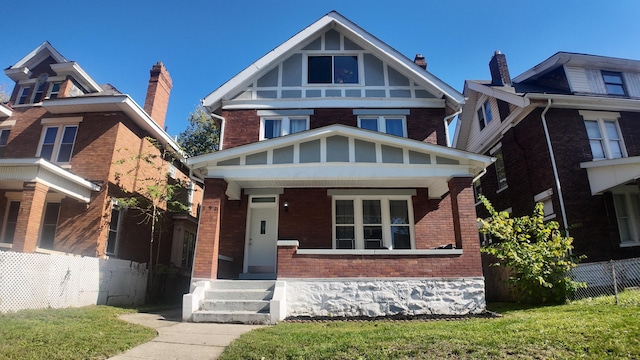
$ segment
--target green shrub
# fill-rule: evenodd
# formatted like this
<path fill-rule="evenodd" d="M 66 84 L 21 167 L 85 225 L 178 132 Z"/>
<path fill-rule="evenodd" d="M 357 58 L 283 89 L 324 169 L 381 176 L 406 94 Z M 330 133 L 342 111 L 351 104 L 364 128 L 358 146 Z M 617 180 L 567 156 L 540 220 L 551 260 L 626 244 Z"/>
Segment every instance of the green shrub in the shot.
<path fill-rule="evenodd" d="M 500 262 L 491 265 L 496 266 L 500 265 L 512 268 L 512 275 L 509 280 L 515 287 L 517 300 L 532 303 L 560 303 L 566 301 L 568 295 L 580 287 L 586 287 L 584 283 L 575 282 L 569 277 L 568 272 L 575 267 L 582 258 L 571 255 L 573 238 L 562 236 L 559 228 L 559 224 L 554 221 L 544 222 L 544 211 L 542 203 L 537 203 L 532 215 L 511 218 L 507 212 L 497 212 L 485 197 L 479 196 L 490 215 L 488 219 L 477 219 L 480 223 L 479 232 L 490 235 L 494 243 L 481 249 L 482 252 L 495 256 Z"/>

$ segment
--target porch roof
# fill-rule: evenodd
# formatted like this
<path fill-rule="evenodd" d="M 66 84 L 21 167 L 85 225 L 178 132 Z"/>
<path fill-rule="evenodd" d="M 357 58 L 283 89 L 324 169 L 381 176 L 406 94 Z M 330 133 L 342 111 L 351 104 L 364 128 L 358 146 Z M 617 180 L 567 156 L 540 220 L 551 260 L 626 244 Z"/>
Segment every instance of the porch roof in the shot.
<path fill-rule="evenodd" d="M 24 159 L 0 159 L 0 188 L 6 190 L 11 190 L 22 191 L 23 187 L 23 182 L 30 181 L 41 183 L 47 185 L 50 189 L 64 194 L 80 201 L 89 203 L 91 196 L 91 192 L 100 190 L 99 186 L 49 162 L 43 159 L 37 158 L 28 158 Z"/>
<path fill-rule="evenodd" d="M 579 167 L 587 169 L 588 178 L 592 195 L 599 195 L 612 188 L 640 178 L 640 156 L 585 162 L 581 163 Z"/>
<path fill-rule="evenodd" d="M 239 199 L 242 188 L 309 187 L 428 188 L 430 197 L 439 198 L 448 191 L 448 180 L 454 177 L 473 177 L 493 162 L 495 158 L 433 144 L 343 125 L 332 125 L 324 127 L 191 158 L 186 161 L 197 177 L 204 178 L 224 178 L 228 184 L 227 196 L 233 199 Z"/>

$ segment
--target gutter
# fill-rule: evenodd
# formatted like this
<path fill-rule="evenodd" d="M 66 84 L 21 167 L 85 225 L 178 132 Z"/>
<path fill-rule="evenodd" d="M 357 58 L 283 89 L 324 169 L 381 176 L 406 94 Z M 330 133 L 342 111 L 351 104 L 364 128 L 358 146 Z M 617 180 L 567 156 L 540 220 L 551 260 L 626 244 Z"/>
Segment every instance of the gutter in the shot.
<path fill-rule="evenodd" d="M 541 118 L 545 135 L 547 145 L 551 159 L 552 166 L 556 188 L 558 195 L 563 223 L 565 230 L 565 236 L 569 237 L 568 223 L 566 213 L 563 196 L 554 154 L 552 146 L 550 139 L 546 118 L 546 114 L 552 104 L 552 100 L 549 98 L 546 106 L 541 115 Z"/>
<path fill-rule="evenodd" d="M 448 124 L 448 120 L 449 120 L 458 115 L 462 113 L 462 108 L 461 108 L 452 114 L 444 117 L 443 121 L 444 125 L 445 134 L 446 140 L 446 145 L 447 147 L 451 147 L 451 143 L 449 137 Z M 459 118 L 457 124 L 456 122 L 456 127 L 457 127 L 460 120 Z"/>

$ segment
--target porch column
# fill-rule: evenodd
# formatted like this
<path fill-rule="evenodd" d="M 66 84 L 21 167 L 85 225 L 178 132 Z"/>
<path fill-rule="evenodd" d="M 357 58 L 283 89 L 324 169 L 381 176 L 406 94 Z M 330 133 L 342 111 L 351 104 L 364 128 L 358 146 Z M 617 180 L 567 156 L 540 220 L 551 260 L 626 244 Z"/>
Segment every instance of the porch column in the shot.
<path fill-rule="evenodd" d="M 49 188 L 41 183 L 33 182 L 25 182 L 23 185 L 23 190 L 12 247 L 12 251 L 21 252 L 35 252 L 38 242 L 41 224 L 46 202 L 46 196 Z"/>
<path fill-rule="evenodd" d="M 468 248 L 471 247 L 469 250 L 479 249 L 479 242 L 477 226 L 477 217 L 475 207 L 474 197 L 471 177 L 455 177 L 449 180 L 448 185 L 450 191 L 453 223 L 454 227 L 456 246 L 458 248 L 464 248 L 466 254 Z"/>
<path fill-rule="evenodd" d="M 217 279 L 219 244 L 221 223 L 225 200 L 227 185 L 225 179 L 213 178 L 206 178 L 204 186 L 204 192 L 200 217 L 194 262 L 193 279 Z"/>

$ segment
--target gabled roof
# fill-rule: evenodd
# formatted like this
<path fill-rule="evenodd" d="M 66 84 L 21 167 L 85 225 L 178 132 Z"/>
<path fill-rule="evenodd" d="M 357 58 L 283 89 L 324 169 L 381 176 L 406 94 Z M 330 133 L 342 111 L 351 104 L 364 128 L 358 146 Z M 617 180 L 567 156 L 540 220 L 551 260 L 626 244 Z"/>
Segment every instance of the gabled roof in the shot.
<path fill-rule="evenodd" d="M 241 188 L 298 187 L 368 187 L 372 188 L 429 187 L 429 197 L 439 197 L 448 191 L 447 181 L 454 176 L 474 176 L 493 162 L 493 158 L 447 147 L 343 125 L 332 125 L 190 158 L 186 161 L 196 176 L 223 178 L 229 183 L 228 195 L 232 198 L 239 198 Z"/>
<path fill-rule="evenodd" d="M 464 101 L 464 97 L 452 87 L 417 65 L 412 61 L 388 45 L 366 31 L 337 12 L 332 11 L 286 41 L 243 70 L 203 99 L 203 105 L 213 111 L 221 108 L 222 100 L 229 96 L 233 96 L 243 87 L 247 85 L 254 79 L 266 71 L 274 63 L 285 59 L 296 50 L 303 47 L 327 30 L 332 28 L 348 36 L 363 47 L 396 67 L 405 69 L 412 76 L 411 80 L 432 91 L 437 97 L 446 99 L 446 103 L 454 109 L 460 109 Z"/>
<path fill-rule="evenodd" d="M 5 69 L 5 74 L 10 78 L 16 82 L 30 78 L 32 75 L 31 70 L 49 57 L 52 57 L 56 63 L 51 65 L 51 69 L 59 75 L 70 75 L 90 92 L 98 92 L 102 91 L 101 87 L 75 62 L 65 59 L 47 40 L 13 65 Z"/>
<path fill-rule="evenodd" d="M 564 65 L 570 66 L 595 68 L 602 69 L 609 69 L 619 71 L 627 71 L 640 72 L 640 61 L 636 60 L 618 58 L 595 55 L 577 53 L 563 52 L 558 52 L 542 62 L 527 70 L 512 80 L 517 83 L 535 79 Z"/>

